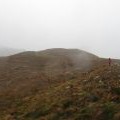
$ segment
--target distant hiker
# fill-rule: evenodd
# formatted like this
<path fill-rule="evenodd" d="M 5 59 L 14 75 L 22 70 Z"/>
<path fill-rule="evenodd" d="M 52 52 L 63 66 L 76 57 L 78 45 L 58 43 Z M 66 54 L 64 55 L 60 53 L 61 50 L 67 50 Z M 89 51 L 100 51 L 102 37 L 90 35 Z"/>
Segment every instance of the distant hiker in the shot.
<path fill-rule="evenodd" d="M 112 62 L 111 59 L 110 57 L 108 61 L 109 65 L 110 67 Z"/>

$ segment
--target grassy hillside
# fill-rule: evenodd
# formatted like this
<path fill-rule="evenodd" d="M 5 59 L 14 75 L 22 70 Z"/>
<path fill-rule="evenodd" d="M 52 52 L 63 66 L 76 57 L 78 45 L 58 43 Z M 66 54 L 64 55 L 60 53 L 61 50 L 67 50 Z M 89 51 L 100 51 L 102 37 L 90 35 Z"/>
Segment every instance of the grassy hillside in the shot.
<path fill-rule="evenodd" d="M 98 57 L 84 51 L 73 49 L 49 49 L 51 50 L 47 50 L 38 52 L 26 52 L 14 55 L 9 57 L 1 58 L 0 61 L 0 90 L 10 91 L 18 94 L 19 93 L 21 92 L 23 93 L 21 94 L 30 92 L 31 88 L 34 89 L 42 89 L 48 85 L 49 81 L 49 80 L 52 76 L 52 83 L 56 83 L 61 82 L 62 77 L 65 77 L 65 74 L 69 73 L 76 70 L 86 71 L 90 69 L 94 63 L 94 61 L 98 59 Z M 17 90 L 18 91 L 20 92 L 17 93 Z M 59 77 L 62 76 L 61 78 Z"/>
<path fill-rule="evenodd" d="M 53 50 L 49 50 L 38 52 L 28 52 L 15 55 L 4 59 L 6 59 L 4 66 L 1 67 L 0 80 L 0 86 L 1 90 L 0 95 L 0 120 L 120 120 L 120 69 L 119 60 L 113 60 L 112 67 L 108 66 L 108 61 L 105 59 L 101 59 L 93 55 L 83 51 L 77 50 L 55 49 L 51 49 Z M 82 67 L 83 62 L 85 64 L 89 63 L 89 65 Z M 76 55 L 77 57 L 76 62 L 74 62 Z"/>
<path fill-rule="evenodd" d="M 66 76 L 66 81 L 58 84 L 57 85 L 51 84 L 43 91 L 40 90 L 32 91 L 32 94 L 21 97 L 7 94 L 1 95 L 1 103 L 5 103 L 1 105 L 1 113 L 0 111 L 1 116 L 1 120 L 7 119 L 28 120 L 97 120 L 95 119 L 102 120 L 119 120 L 120 116 L 120 79 L 120 66 L 116 65 L 110 67 L 103 63 L 103 64 L 96 66 L 91 70 L 87 72 L 82 73 L 78 71 L 73 73 L 73 74 Z"/>

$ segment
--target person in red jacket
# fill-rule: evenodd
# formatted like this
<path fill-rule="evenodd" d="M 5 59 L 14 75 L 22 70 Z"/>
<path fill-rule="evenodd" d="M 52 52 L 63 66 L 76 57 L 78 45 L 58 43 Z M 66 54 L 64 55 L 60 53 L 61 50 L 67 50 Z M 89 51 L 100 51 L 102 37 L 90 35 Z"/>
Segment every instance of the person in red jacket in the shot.
<path fill-rule="evenodd" d="M 110 57 L 108 61 L 109 65 L 110 67 L 112 62 L 111 58 Z"/>

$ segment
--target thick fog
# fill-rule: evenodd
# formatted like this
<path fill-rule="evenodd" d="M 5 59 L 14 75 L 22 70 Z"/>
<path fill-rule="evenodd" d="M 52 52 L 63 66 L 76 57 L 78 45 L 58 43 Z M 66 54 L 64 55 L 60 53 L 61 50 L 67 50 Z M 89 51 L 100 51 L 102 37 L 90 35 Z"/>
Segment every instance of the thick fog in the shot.
<path fill-rule="evenodd" d="M 120 46 L 119 48 L 120 42 L 120 0 L 0 0 L 0 46 L 4 46 L 21 49 L 32 50 L 41 50 L 49 48 L 76 48 L 86 50 L 102 57 L 109 57 L 120 58 Z"/>

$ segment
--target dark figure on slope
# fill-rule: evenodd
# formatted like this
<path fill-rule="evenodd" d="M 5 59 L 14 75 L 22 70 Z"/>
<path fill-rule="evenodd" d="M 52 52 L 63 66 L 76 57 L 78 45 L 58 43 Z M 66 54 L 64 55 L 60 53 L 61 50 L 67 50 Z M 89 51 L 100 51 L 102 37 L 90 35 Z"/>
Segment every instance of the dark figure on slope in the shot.
<path fill-rule="evenodd" d="M 109 65 L 110 67 L 112 62 L 111 58 L 110 57 L 108 61 Z"/>

